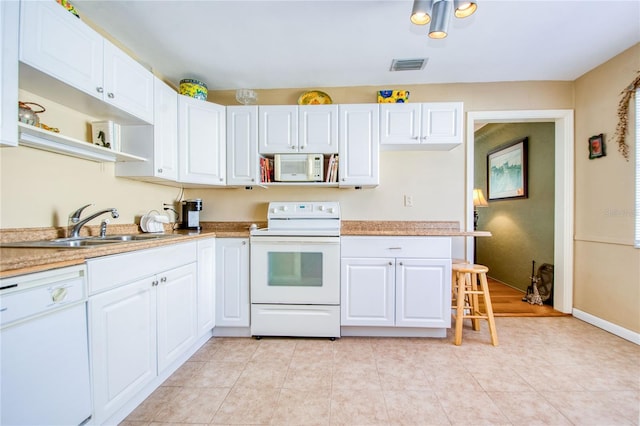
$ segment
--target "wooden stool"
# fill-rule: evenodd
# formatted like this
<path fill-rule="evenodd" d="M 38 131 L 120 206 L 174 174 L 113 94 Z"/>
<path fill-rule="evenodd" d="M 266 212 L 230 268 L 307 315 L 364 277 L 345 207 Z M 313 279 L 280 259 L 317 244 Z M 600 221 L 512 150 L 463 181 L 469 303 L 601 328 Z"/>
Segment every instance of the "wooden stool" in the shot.
<path fill-rule="evenodd" d="M 464 319 L 469 318 L 472 322 L 472 328 L 476 331 L 480 330 L 480 319 L 487 319 L 491 337 L 491 341 L 494 346 L 498 346 L 498 341 L 493 312 L 489 291 L 486 275 L 488 269 L 486 266 L 474 264 L 464 264 L 460 263 L 452 265 L 453 298 L 456 304 L 451 307 L 456 309 L 455 322 L 455 339 L 454 343 L 459 346 L 462 342 L 462 331 Z M 480 312 L 479 298 L 480 294 L 484 298 L 485 312 Z M 478 277 L 480 284 L 480 290 L 478 287 Z"/>

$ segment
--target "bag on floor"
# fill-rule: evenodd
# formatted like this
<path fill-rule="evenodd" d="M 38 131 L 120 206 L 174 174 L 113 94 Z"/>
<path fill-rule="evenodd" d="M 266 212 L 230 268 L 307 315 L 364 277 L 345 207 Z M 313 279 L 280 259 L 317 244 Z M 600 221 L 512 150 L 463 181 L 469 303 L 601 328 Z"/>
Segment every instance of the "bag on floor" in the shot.
<path fill-rule="evenodd" d="M 551 264 L 543 263 L 538 269 L 536 276 L 536 284 L 537 290 L 541 299 L 543 303 L 553 305 L 553 292 L 554 270 L 554 266 Z"/>

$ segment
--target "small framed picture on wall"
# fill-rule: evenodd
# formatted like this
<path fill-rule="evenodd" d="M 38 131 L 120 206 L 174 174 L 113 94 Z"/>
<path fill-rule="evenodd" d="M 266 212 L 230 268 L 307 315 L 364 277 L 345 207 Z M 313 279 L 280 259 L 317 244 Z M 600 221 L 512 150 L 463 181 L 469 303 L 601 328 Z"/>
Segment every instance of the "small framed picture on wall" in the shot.
<path fill-rule="evenodd" d="M 589 138 L 589 159 L 593 159 L 602 157 L 606 156 L 606 152 L 603 134 L 599 134 Z"/>

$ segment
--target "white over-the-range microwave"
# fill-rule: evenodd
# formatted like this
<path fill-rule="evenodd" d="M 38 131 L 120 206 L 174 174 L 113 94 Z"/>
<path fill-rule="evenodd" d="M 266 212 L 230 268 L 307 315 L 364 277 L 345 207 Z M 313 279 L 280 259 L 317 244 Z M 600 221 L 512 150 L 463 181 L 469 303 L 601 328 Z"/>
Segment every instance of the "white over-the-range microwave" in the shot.
<path fill-rule="evenodd" d="M 323 154 L 274 154 L 274 180 L 282 182 L 319 182 L 323 181 L 324 158 Z"/>

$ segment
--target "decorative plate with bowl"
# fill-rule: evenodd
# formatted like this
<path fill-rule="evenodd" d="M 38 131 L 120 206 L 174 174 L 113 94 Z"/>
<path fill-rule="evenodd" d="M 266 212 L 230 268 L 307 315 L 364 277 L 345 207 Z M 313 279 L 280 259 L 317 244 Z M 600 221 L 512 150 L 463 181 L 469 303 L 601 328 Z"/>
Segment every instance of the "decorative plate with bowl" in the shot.
<path fill-rule="evenodd" d="M 318 90 L 314 90 L 312 91 L 308 91 L 302 94 L 298 99 L 298 105 L 313 105 L 332 104 L 332 100 L 330 96 L 326 93 Z"/>
<path fill-rule="evenodd" d="M 187 96 L 201 100 L 207 100 L 208 89 L 205 83 L 198 80 L 192 79 L 184 79 L 180 81 L 179 90 L 179 94 Z"/>

